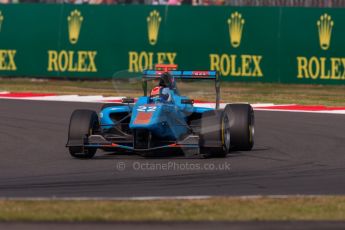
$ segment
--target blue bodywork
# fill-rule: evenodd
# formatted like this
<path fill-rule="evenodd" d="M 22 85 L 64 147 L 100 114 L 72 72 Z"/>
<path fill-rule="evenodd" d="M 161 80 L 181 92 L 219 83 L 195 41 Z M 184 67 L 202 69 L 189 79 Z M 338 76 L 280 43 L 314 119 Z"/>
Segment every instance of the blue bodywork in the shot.
<path fill-rule="evenodd" d="M 202 113 L 209 110 L 213 110 L 211 108 L 195 107 L 190 104 L 181 104 L 181 99 L 189 99 L 185 97 L 173 94 L 173 101 L 171 102 L 152 101 L 149 97 L 139 97 L 134 106 L 124 105 L 107 108 L 101 111 L 100 121 L 103 129 L 107 129 L 115 125 L 114 121 L 110 118 L 110 114 L 115 113 L 132 112 L 129 128 L 132 129 L 146 129 L 151 131 L 154 135 L 173 140 L 176 140 L 188 132 L 187 117 L 193 113 Z M 147 123 L 136 123 L 137 118 L 139 113 L 151 114 L 151 117 Z"/>
<path fill-rule="evenodd" d="M 135 103 L 119 104 L 103 108 L 99 115 L 100 119 L 100 132 L 110 143 L 90 143 L 86 146 L 105 148 L 111 147 L 122 148 L 129 150 L 136 150 L 135 141 L 137 135 L 141 138 L 140 134 L 136 134 L 136 131 L 144 131 L 157 140 L 157 139 L 165 143 L 160 145 L 159 144 L 158 148 L 181 147 L 182 145 L 177 143 L 189 135 L 193 135 L 193 131 L 188 123 L 191 115 L 196 116 L 200 115 L 206 111 L 213 110 L 215 108 L 196 107 L 191 103 L 182 103 L 182 100 L 189 100 L 188 97 L 179 95 L 175 85 L 175 89 L 170 89 L 171 101 L 162 100 L 161 98 L 152 98 L 148 96 L 139 97 Z M 123 124 L 126 128 L 126 133 L 124 133 L 123 138 L 116 139 L 118 137 L 113 134 L 114 128 Z M 174 75 L 179 75 L 188 78 L 192 78 L 193 71 L 184 72 L 180 71 L 175 71 Z M 145 73 L 150 77 L 154 77 L 158 74 L 154 71 Z M 214 73 L 215 77 L 215 71 L 209 71 L 207 76 Z M 194 143 L 193 146 L 198 148 L 198 143 Z M 198 78 L 204 78 L 206 77 L 197 75 Z M 122 135 L 118 130 L 116 135 Z M 110 140 L 108 137 L 115 138 L 115 140 Z M 152 149 L 157 147 L 156 144 Z"/>

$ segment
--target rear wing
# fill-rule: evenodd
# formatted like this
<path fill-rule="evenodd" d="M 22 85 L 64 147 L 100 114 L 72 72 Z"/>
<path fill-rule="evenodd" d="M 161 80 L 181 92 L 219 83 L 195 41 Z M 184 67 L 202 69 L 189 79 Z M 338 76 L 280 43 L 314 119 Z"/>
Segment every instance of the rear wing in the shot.
<path fill-rule="evenodd" d="M 169 72 L 174 78 L 185 79 L 201 79 L 218 80 L 218 75 L 217 71 L 211 71 L 213 70 L 207 71 L 187 71 L 173 70 L 171 71 L 166 71 Z M 145 70 L 143 73 L 143 77 L 146 78 L 157 78 L 161 76 L 165 71 L 155 70 Z"/>
<path fill-rule="evenodd" d="M 217 71 L 210 70 L 206 71 L 190 71 L 172 70 L 166 71 L 166 69 L 164 70 L 144 70 L 143 72 L 143 87 L 145 95 L 146 97 L 146 90 L 147 86 L 145 81 L 144 79 L 148 79 L 146 80 L 158 78 L 165 72 L 169 72 L 173 77 L 175 79 L 206 80 L 214 80 L 215 82 L 216 98 L 216 109 L 219 109 L 220 99 L 220 79 Z"/>

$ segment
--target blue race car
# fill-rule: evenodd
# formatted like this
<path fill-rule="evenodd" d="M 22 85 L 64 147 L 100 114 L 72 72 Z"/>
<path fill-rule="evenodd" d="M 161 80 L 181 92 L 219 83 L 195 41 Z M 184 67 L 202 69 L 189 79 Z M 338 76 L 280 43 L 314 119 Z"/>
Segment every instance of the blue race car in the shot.
<path fill-rule="evenodd" d="M 196 155 L 212 157 L 225 157 L 230 151 L 243 150 L 251 150 L 254 143 L 254 115 L 253 108 L 248 104 L 227 104 L 224 109 L 220 109 L 220 80 L 216 71 L 184 71 L 172 70 L 168 71 L 152 70 L 147 70 L 143 72 L 142 83 L 144 94 L 135 101 L 134 98 L 123 98 L 121 103 L 112 103 L 104 105 L 98 115 L 94 110 L 75 110 L 71 116 L 70 120 L 67 146 L 71 155 L 77 158 L 92 158 L 98 149 L 114 152 L 131 152 L 146 156 L 154 156 L 162 153 L 168 155 L 176 150 L 188 155 Z M 215 93 L 216 97 L 215 108 L 198 107 L 194 105 L 194 100 L 185 96 L 180 95 L 176 80 L 183 79 L 206 81 L 213 81 L 215 86 Z M 159 85 L 153 89 L 149 95 L 147 84 L 153 80 L 159 81 Z"/>

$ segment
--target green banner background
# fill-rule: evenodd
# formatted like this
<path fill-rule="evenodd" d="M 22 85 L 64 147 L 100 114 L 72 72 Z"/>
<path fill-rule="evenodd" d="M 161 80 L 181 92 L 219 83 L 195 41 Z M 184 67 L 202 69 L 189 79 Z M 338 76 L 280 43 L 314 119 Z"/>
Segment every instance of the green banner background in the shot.
<path fill-rule="evenodd" d="M 221 71 L 223 80 L 294 83 L 345 84 L 345 58 L 345 47 L 343 43 L 345 39 L 345 9 L 276 8 L 216 7 L 167 6 L 65 5 L 18 4 L 20 5 L 0 5 L 2 18 L 0 36 L 0 76 L 58 77 L 79 78 L 112 78 L 118 71 L 127 70 L 138 72 L 144 68 L 152 68 L 161 58 L 161 62 L 178 64 L 180 69 L 216 69 Z M 240 21 L 244 20 L 243 28 L 239 46 L 235 48 L 231 43 L 228 20 L 236 12 L 241 15 Z M 73 44 L 69 41 L 68 18 L 73 10 L 78 10 L 83 18 L 77 43 Z M 332 21 L 331 35 L 328 49 L 321 49 L 319 42 L 319 32 L 317 22 L 326 13 L 331 17 L 325 28 L 330 28 Z M 147 19 L 155 9 L 161 19 L 156 44 L 150 44 L 148 37 L 148 23 Z M 70 66 L 65 70 L 48 68 L 55 65 Z M 53 63 L 49 58 L 49 51 L 53 52 L 57 61 Z M 61 63 L 58 63 L 58 56 L 62 51 Z"/>

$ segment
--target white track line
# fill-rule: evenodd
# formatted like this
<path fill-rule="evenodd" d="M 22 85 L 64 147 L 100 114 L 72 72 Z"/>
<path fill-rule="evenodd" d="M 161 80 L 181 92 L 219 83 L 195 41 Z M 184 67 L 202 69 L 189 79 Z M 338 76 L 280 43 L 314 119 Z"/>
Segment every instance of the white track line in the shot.
<path fill-rule="evenodd" d="M 10 93 L 8 92 L 0 92 L 0 99 L 26 100 L 43 101 L 49 101 L 70 102 L 74 102 L 97 103 L 113 103 L 112 101 L 116 102 L 120 102 L 123 97 L 105 97 L 101 95 L 84 96 L 74 95 L 63 95 L 49 96 L 27 97 L 9 97 L 5 95 Z M 345 114 L 345 110 L 320 110 L 316 111 L 306 110 L 296 110 L 268 108 L 263 108 L 265 107 L 286 106 L 290 106 L 295 104 L 277 105 L 270 103 L 261 103 L 257 104 L 252 104 L 254 109 L 260 111 L 267 111 L 290 112 L 308 113 L 337 114 Z M 212 103 L 196 103 L 193 105 L 207 108 L 214 108 L 216 104 Z M 219 108 L 224 108 L 227 103 L 221 103 Z"/>
<path fill-rule="evenodd" d="M 259 108 L 255 108 L 253 105 L 254 109 L 254 110 L 261 111 L 267 111 L 284 112 L 289 112 L 306 113 L 314 113 L 331 114 L 345 114 L 345 110 L 324 110 L 316 111 L 300 110 L 292 110 L 276 109 L 270 108 L 272 109 Z"/>

